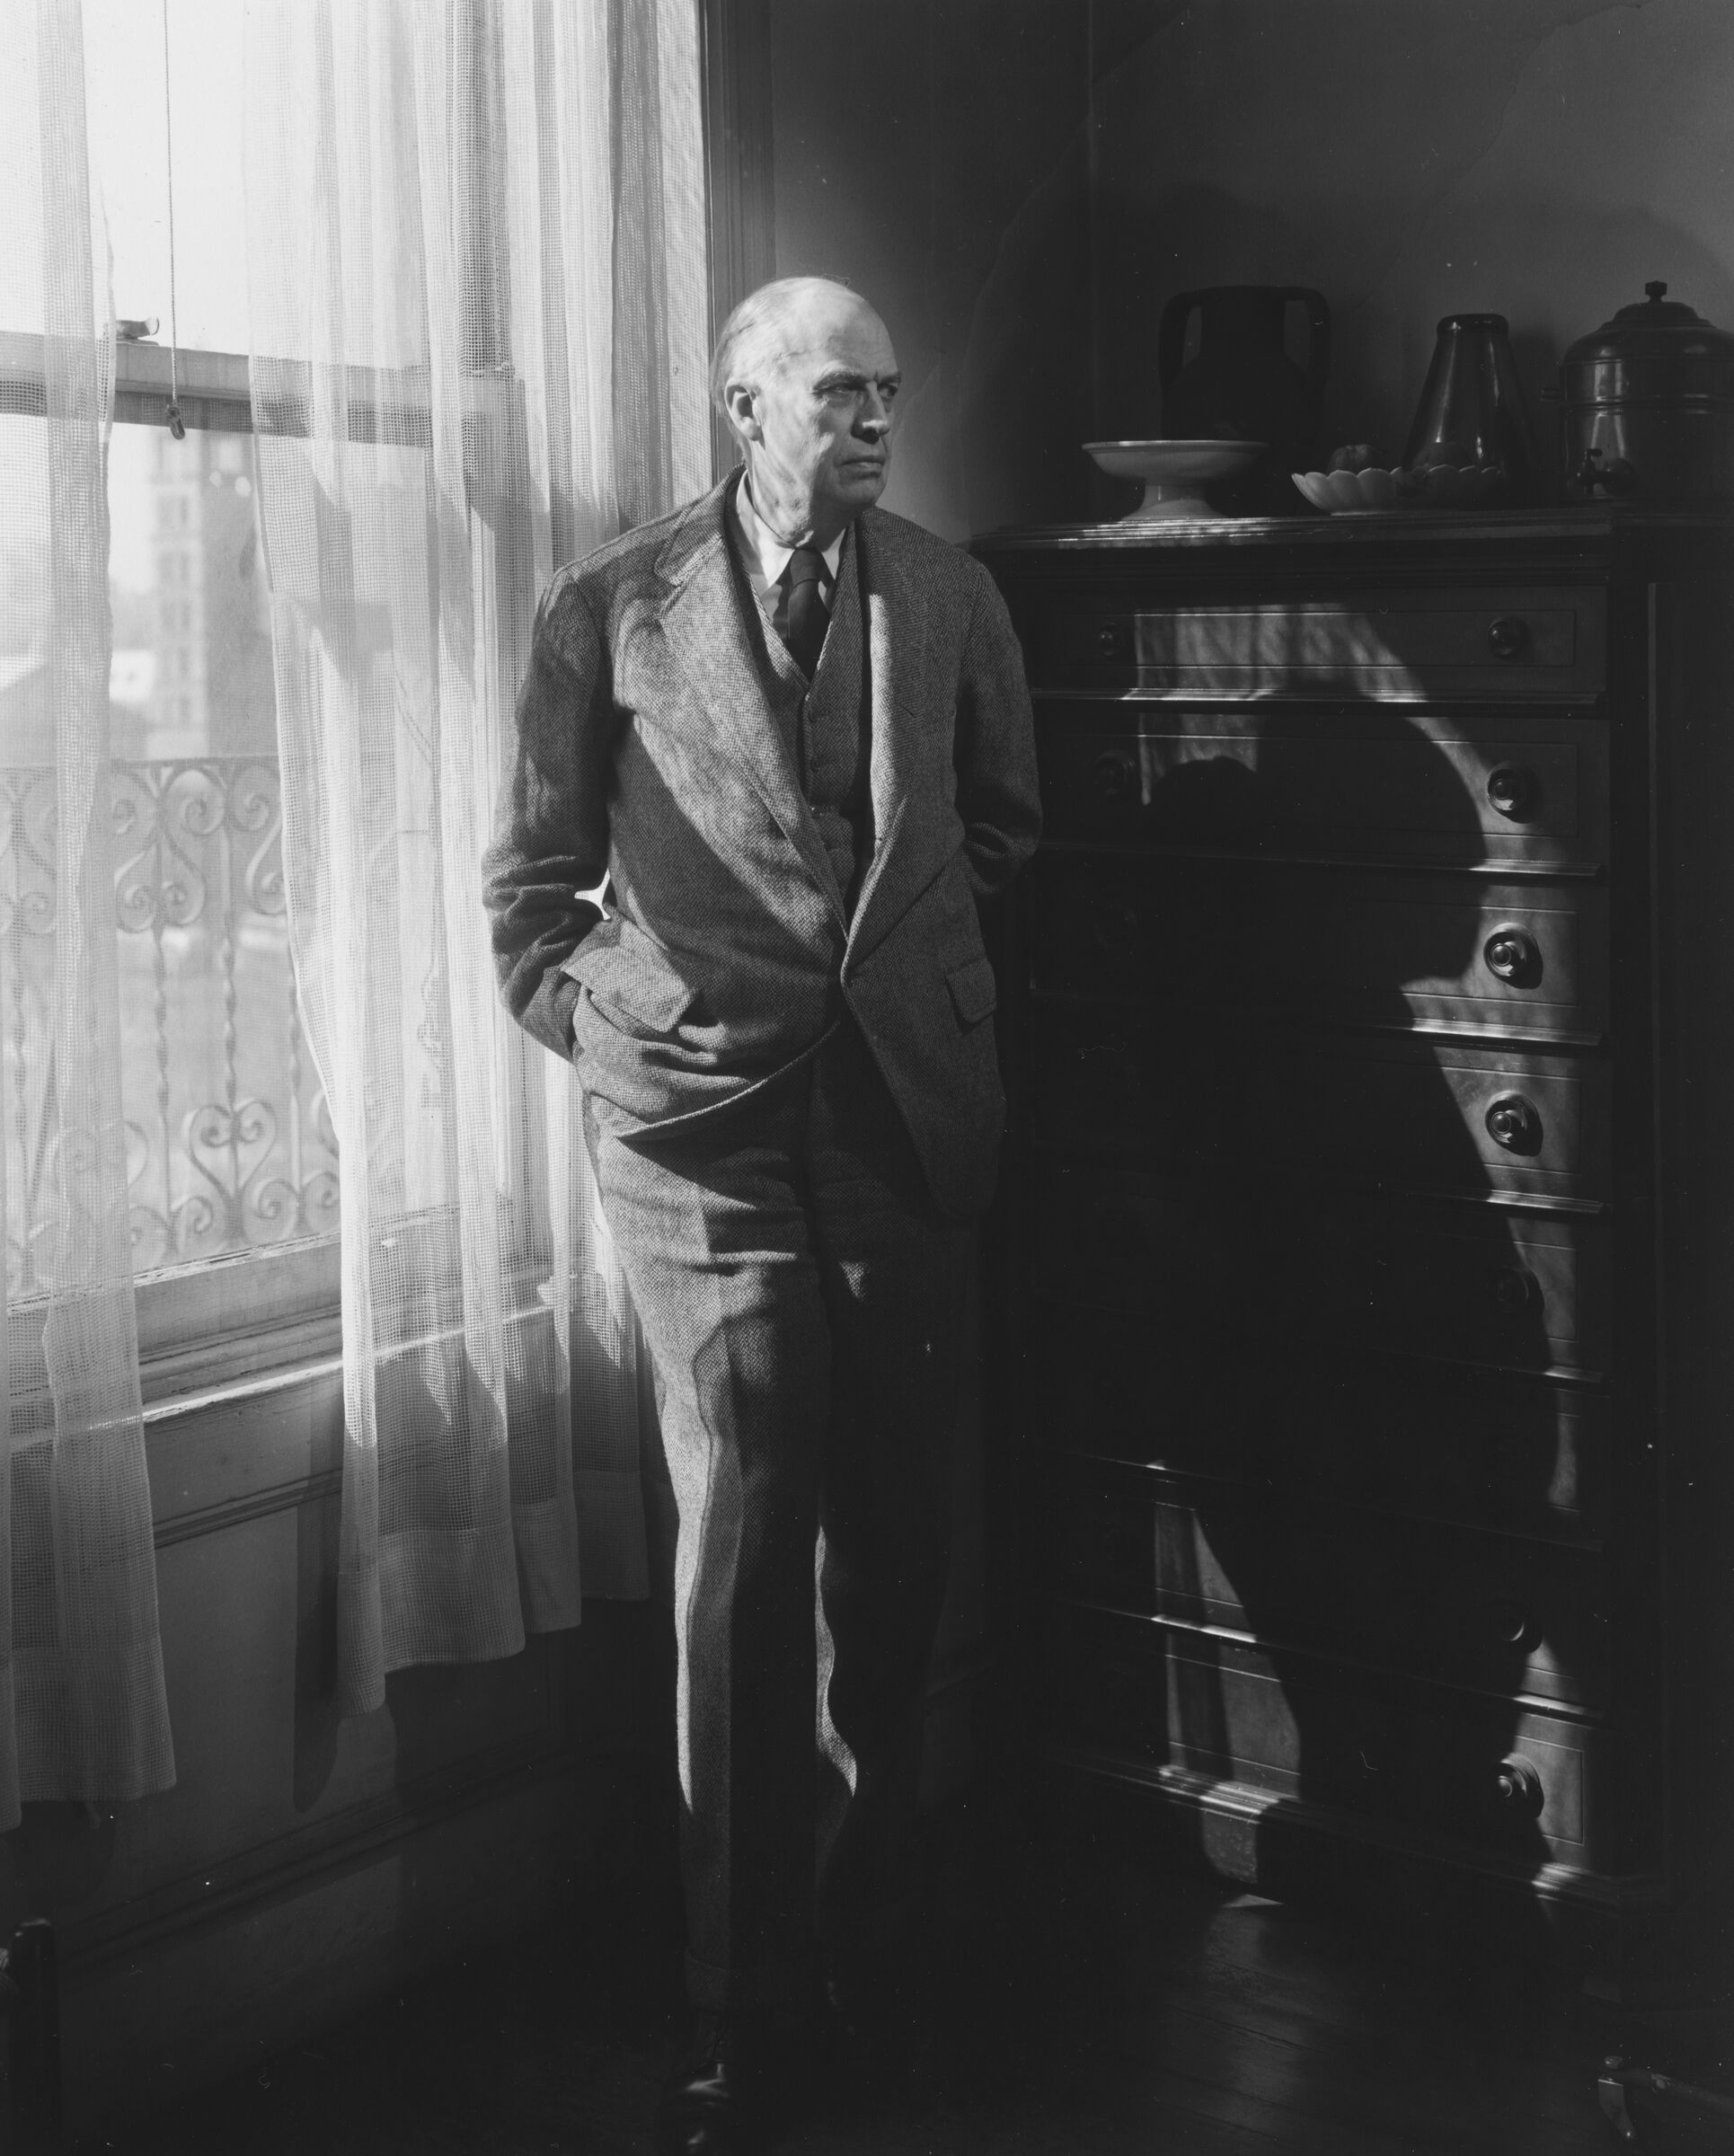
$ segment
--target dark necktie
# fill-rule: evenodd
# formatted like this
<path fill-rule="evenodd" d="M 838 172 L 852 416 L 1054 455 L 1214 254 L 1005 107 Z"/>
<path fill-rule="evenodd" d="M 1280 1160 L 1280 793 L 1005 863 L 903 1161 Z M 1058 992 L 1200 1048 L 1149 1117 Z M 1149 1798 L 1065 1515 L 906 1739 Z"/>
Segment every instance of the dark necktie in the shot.
<path fill-rule="evenodd" d="M 828 612 L 821 594 L 821 580 L 826 572 L 823 554 L 810 546 L 794 548 L 779 579 L 783 600 L 779 630 L 792 656 L 810 682 L 815 676 L 828 623 Z"/>

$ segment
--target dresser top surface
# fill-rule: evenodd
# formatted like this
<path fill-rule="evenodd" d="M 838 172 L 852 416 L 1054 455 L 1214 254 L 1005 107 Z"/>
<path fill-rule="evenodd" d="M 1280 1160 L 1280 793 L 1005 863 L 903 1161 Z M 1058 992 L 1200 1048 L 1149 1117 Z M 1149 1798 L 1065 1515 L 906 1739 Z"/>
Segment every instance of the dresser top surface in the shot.
<path fill-rule="evenodd" d="M 1225 517 L 1153 524 L 1123 523 L 1006 527 L 975 535 L 970 547 L 981 555 L 1112 558 L 1125 562 L 1245 552 L 1330 559 L 1376 551 L 1381 558 L 1530 552 L 1605 557 L 1623 543 L 1725 550 L 1734 539 L 1734 504 L 1705 503 L 1669 508 L 1598 504 L 1553 509 L 1468 512 L 1370 511 L 1326 517 Z"/>

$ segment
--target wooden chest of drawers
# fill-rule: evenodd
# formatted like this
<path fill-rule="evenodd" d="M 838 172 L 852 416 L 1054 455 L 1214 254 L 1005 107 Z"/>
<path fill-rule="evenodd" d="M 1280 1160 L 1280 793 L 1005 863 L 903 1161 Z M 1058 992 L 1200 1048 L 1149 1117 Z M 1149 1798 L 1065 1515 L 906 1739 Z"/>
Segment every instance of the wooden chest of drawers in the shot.
<path fill-rule="evenodd" d="M 1714 1885 L 1728 1779 L 1706 1728 L 1729 1712 L 1734 1659 L 1713 1584 L 1734 1558 L 1723 1427 L 1734 1415 L 1734 873 L 1730 674 L 1729 521 L 1602 509 L 1544 517 L 1415 517 L 1003 534 L 977 543 L 1013 609 L 1035 696 L 1047 831 L 1020 897 L 1004 1029 L 1013 1118 L 1003 1218 L 1032 1708 L 1049 1758 L 1149 1797 L 1234 1873 L 1270 1884 L 1310 1850 L 1340 1878 L 1346 1850 L 1489 1886 L 1608 1955 L 1629 1948 L 1630 1920 Z"/>

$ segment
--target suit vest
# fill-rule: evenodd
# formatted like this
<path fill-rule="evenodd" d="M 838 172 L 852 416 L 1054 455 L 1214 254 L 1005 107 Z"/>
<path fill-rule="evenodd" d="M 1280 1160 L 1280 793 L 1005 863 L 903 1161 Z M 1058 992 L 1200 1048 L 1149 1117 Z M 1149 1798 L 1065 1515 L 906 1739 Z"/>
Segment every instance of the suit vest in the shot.
<path fill-rule="evenodd" d="M 850 915 L 873 849 L 874 837 L 871 785 L 871 687 L 863 627 L 863 612 L 853 525 L 845 534 L 836 579 L 830 619 L 816 674 L 809 685 L 756 599 L 737 552 L 731 518 L 728 524 L 739 594 L 746 609 L 750 639 L 765 701 L 820 836 L 846 915 Z"/>

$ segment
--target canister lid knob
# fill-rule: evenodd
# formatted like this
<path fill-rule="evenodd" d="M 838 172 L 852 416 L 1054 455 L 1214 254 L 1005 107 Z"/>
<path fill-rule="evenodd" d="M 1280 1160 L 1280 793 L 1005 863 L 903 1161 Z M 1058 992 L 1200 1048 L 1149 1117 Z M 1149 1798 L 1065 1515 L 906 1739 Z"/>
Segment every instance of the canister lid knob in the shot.
<path fill-rule="evenodd" d="M 1676 389 L 1729 393 L 1720 377 L 1714 384 L 1692 380 L 1691 369 L 1704 363 L 1723 369 L 1734 359 L 1734 336 L 1710 324 L 1688 305 L 1667 297 L 1668 285 L 1661 279 L 1645 283 L 1646 299 L 1621 308 L 1597 330 L 1572 344 L 1563 355 L 1562 367 L 1605 367 L 1611 363 L 1659 368 L 1658 376 L 1631 386 L 1633 393 L 1667 395 Z M 1684 366 L 1686 373 L 1670 376 L 1670 369 Z M 1566 377 L 1567 394 L 1571 394 L 1571 382 Z M 1605 397 L 1605 386 L 1595 393 Z"/>

